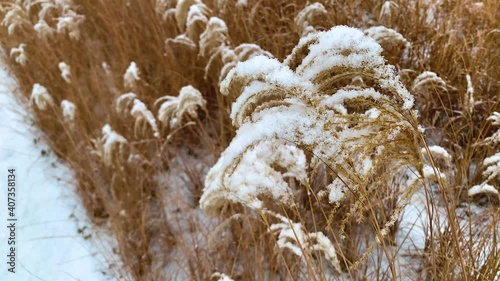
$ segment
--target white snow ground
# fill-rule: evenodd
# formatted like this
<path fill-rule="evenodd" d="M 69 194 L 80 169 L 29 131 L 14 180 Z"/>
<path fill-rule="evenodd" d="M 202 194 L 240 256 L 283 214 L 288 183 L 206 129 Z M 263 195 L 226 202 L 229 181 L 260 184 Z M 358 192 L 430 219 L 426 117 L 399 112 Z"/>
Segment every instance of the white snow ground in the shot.
<path fill-rule="evenodd" d="M 15 88 L 15 84 L 0 65 L 0 280 L 18 281 L 25 280 L 42 280 L 53 281 L 82 280 L 89 281 L 113 280 L 108 272 L 109 260 L 118 260 L 109 254 L 110 243 L 102 242 L 102 233 L 96 235 L 74 191 L 72 174 L 69 168 L 59 161 L 45 144 L 33 141 L 40 135 L 40 131 L 29 125 L 30 121 L 29 116 L 21 106 L 17 104 L 9 93 Z M 16 204 L 15 208 L 16 226 L 16 273 L 8 272 L 7 257 L 9 247 L 7 239 L 10 233 L 7 227 L 7 170 L 12 168 L 16 170 Z M 94 238 L 99 235 L 99 242 Z"/>

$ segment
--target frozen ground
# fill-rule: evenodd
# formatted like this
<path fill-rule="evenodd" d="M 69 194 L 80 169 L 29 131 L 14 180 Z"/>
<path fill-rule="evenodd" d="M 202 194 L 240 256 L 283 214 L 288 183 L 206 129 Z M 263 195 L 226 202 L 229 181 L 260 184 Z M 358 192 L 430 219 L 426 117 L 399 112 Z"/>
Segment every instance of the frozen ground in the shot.
<path fill-rule="evenodd" d="M 14 87 L 14 83 L 8 77 L 4 69 L 0 67 L 0 213 L 0 280 L 18 281 L 25 280 L 43 280 L 52 281 L 83 280 L 88 281 L 99 280 L 111 280 L 108 267 L 117 258 L 110 256 L 109 243 L 103 241 L 103 233 L 96 235 L 74 191 L 71 171 L 55 157 L 48 147 L 39 140 L 40 132 L 33 127 L 26 111 L 15 102 L 10 94 Z M 7 185 L 8 169 L 15 169 L 16 179 L 16 204 L 15 208 L 16 226 L 16 259 L 15 274 L 8 272 L 7 257 L 9 247 L 7 239 L 10 232 L 7 228 Z"/>

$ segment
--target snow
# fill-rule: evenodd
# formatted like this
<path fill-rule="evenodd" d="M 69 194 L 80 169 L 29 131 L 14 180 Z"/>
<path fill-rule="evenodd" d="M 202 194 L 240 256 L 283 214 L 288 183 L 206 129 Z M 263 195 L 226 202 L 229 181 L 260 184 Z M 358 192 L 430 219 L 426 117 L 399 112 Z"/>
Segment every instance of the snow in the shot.
<path fill-rule="evenodd" d="M 488 184 L 483 184 L 485 185 L 476 185 L 469 189 L 468 191 L 468 195 L 471 196 L 472 196 L 483 193 L 491 193 L 496 195 L 500 195 L 498 191 L 495 187 Z"/>
<path fill-rule="evenodd" d="M 7 272 L 6 258 L 4 254 L 7 248 L 5 225 L 0 232 L 1 266 L 0 280 L 30 281 L 35 280 L 65 281 L 70 280 L 113 280 L 109 276 L 105 276 L 102 272 L 107 272 L 107 260 L 113 259 L 109 249 L 103 250 L 110 245 L 103 241 L 98 242 L 94 240 L 98 235 L 92 228 L 74 191 L 74 181 L 71 171 L 57 159 L 46 145 L 38 141 L 40 132 L 26 124 L 29 119 L 28 115 L 13 99 L 9 94 L 14 87 L 3 69 L 0 69 L 0 118 L 3 122 L 0 126 L 0 197 L 1 203 L 0 220 L 4 226 L 7 222 L 6 213 L 7 169 L 16 169 L 16 216 L 17 220 L 16 239 L 16 274 Z"/>
<path fill-rule="evenodd" d="M 315 32 L 315 28 L 311 25 L 310 21 L 313 21 L 321 16 L 327 16 L 328 12 L 322 4 L 318 2 L 308 5 L 301 10 L 294 19 L 295 27 L 296 31 L 303 36 L 307 35 L 308 33 Z"/>
<path fill-rule="evenodd" d="M 76 112 L 76 108 L 75 104 L 67 100 L 63 100 L 62 102 L 61 100 L 61 106 L 63 114 L 63 117 L 65 121 L 70 122 L 74 120 L 75 118 Z"/>
<path fill-rule="evenodd" d="M 124 137 L 113 130 L 109 124 L 105 124 L 102 129 L 103 136 L 101 140 L 103 144 L 102 145 L 102 155 L 104 163 L 109 166 L 113 164 L 115 158 L 115 154 L 121 152 L 124 145 L 128 143 L 128 142 Z"/>
<path fill-rule="evenodd" d="M 493 125 L 500 125 L 500 113 L 498 112 L 494 112 L 491 116 L 487 118 L 487 120 L 491 120 Z"/>
<path fill-rule="evenodd" d="M 75 11 L 65 8 L 67 9 L 63 9 L 64 13 L 63 17 L 57 17 L 57 32 L 61 34 L 67 32 L 69 36 L 72 40 L 79 40 L 81 36 L 80 29 L 80 25 L 85 21 L 85 16 L 77 14 Z"/>
<path fill-rule="evenodd" d="M 44 38 L 52 37 L 54 35 L 55 31 L 55 29 L 49 26 L 47 22 L 45 20 L 41 19 L 40 20 L 34 26 L 35 31 L 37 32 L 39 37 Z"/>
<path fill-rule="evenodd" d="M 483 165 L 488 168 L 483 172 L 483 175 L 488 177 L 488 181 L 500 175 L 500 152 L 497 153 L 484 159 L 483 164 Z"/>
<path fill-rule="evenodd" d="M 464 107 L 470 112 L 468 113 L 472 113 L 474 108 L 475 103 L 474 98 L 474 88 L 472 84 L 471 77 L 468 73 L 466 76 L 467 85 L 467 89 L 466 94 L 464 97 Z"/>
<path fill-rule="evenodd" d="M 49 106 L 52 107 L 54 106 L 54 102 L 53 99 L 45 87 L 37 83 L 34 85 L 32 90 L 31 101 L 34 101 L 35 105 L 41 110 L 47 110 Z"/>
<path fill-rule="evenodd" d="M 131 63 L 127 69 L 123 77 L 124 79 L 124 87 L 127 89 L 134 89 L 137 87 L 137 83 L 140 79 L 139 74 L 139 70 L 135 62 L 131 62 Z"/>
<path fill-rule="evenodd" d="M 61 72 L 61 76 L 67 83 L 71 83 L 71 69 L 69 65 L 68 65 L 64 62 L 60 62 L 58 65 L 59 68 Z"/>
<path fill-rule="evenodd" d="M 422 88 L 430 87 L 434 86 L 442 89 L 446 89 L 446 82 L 435 73 L 431 71 L 425 71 L 418 75 L 413 82 L 412 91 L 416 92 L 420 90 Z"/>
<path fill-rule="evenodd" d="M 202 93 L 191 85 L 189 85 L 181 88 L 178 96 L 165 96 L 160 98 L 155 101 L 155 104 L 162 102 L 162 103 L 158 112 L 158 120 L 166 125 L 169 124 L 171 128 L 175 128 L 181 125 L 181 124 L 186 112 L 192 118 L 198 118 L 197 110 L 199 109 L 206 110 L 206 101 L 203 97 Z"/>
<path fill-rule="evenodd" d="M 118 114 L 123 117 L 127 115 L 133 102 L 137 97 L 135 93 L 129 92 L 131 93 L 126 93 L 119 96 L 116 100 L 115 105 L 115 109 Z"/>
<path fill-rule="evenodd" d="M 27 59 L 25 50 L 26 44 L 22 43 L 16 48 L 12 48 L 10 52 L 10 56 L 13 57 L 15 57 L 15 61 L 19 64 L 24 66 L 26 63 Z"/>
<path fill-rule="evenodd" d="M 141 101 L 139 99 L 135 99 L 134 104 L 130 112 L 131 114 L 135 119 L 135 131 L 137 131 L 141 128 L 143 128 L 145 123 L 148 123 L 154 133 L 154 137 L 159 138 L 160 134 L 158 128 L 156 124 L 156 120 L 154 117 L 153 113 L 147 109 L 146 105 Z"/>

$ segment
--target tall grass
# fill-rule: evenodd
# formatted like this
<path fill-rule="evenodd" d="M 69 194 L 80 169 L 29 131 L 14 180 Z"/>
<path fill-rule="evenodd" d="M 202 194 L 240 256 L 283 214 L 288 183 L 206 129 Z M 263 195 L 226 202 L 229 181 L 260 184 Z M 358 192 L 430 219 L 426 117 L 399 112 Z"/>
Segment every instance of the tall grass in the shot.
<path fill-rule="evenodd" d="M 412 257 L 422 266 L 413 278 L 429 280 L 495 280 L 500 264 L 497 243 L 498 202 L 490 197 L 483 224 L 475 216 L 478 197 L 468 196 L 469 187 L 484 184 L 485 159 L 498 151 L 498 142 L 485 142 L 498 128 L 488 117 L 499 111 L 500 75 L 500 2 L 493 0 L 482 1 L 321 1 L 311 4 L 303 0 L 194 1 L 129 0 L 1 1 L 1 43 L 7 54 L 5 63 L 19 84 L 18 98 L 30 105 L 49 145 L 74 169 L 78 182 L 78 193 L 95 224 L 108 227 L 116 238 L 124 267 L 121 275 L 127 280 L 163 280 L 167 279 L 207 280 L 227 275 L 236 280 L 324 280 L 328 277 L 384 280 L 406 278 L 399 262 L 396 241 L 398 222 L 394 220 L 415 189 L 423 190 L 429 224 L 425 248 Z M 266 96 L 237 114 L 240 121 L 233 126 L 230 109 L 249 80 L 236 81 L 233 73 L 247 61 L 260 55 L 271 57 L 295 71 L 305 56 L 312 41 L 295 48 L 304 34 L 310 37 L 337 24 L 358 27 L 382 45 L 386 63 L 394 65 L 402 83 L 414 97 L 417 112 L 400 108 L 403 101 L 357 101 L 344 105 L 350 111 L 363 112 L 372 106 L 380 111 L 389 128 L 396 123 L 391 107 L 408 123 L 407 130 L 393 143 L 386 155 L 374 157 L 378 163 L 370 176 L 358 173 L 357 152 L 367 159 L 385 137 L 384 132 L 362 143 L 350 162 L 338 163 L 334 155 L 319 155 L 316 146 L 300 138 L 283 140 L 303 151 L 299 158 L 324 160 L 306 173 L 307 184 L 295 173 L 283 181 L 294 191 L 292 204 L 280 204 L 264 195 L 255 197 L 268 209 L 256 209 L 242 201 L 233 200 L 214 209 L 215 218 L 208 218 L 198 207 L 205 185 L 205 175 L 238 134 L 235 129 L 252 118 L 252 114 L 279 105 L 290 93 Z M 320 85 L 318 92 L 332 94 L 344 86 L 373 87 L 372 73 L 335 78 L 343 69 L 323 73 L 314 83 Z M 340 204 L 331 204 L 328 197 L 318 195 L 336 178 L 346 178 L 347 198 Z M 388 165 L 392 159 L 400 159 L 400 167 L 411 167 L 425 179 L 416 180 L 409 190 L 399 185 L 412 175 Z M 334 246 L 338 264 L 332 267 L 333 254 L 321 250 L 325 244 L 322 235 Z M 442 146 L 450 153 L 451 165 L 441 158 L 432 145 Z M 281 149 L 264 143 L 261 155 Z M 270 164 L 275 172 L 286 173 L 276 160 Z M 220 89 L 225 80 L 231 88 L 223 95 Z M 351 119 L 347 127 L 362 123 L 362 119 Z M 493 177 L 487 184 L 498 187 L 498 178 Z M 463 219 L 460 211 L 468 209 L 469 219 Z M 426 164 L 432 171 L 424 178 Z"/>

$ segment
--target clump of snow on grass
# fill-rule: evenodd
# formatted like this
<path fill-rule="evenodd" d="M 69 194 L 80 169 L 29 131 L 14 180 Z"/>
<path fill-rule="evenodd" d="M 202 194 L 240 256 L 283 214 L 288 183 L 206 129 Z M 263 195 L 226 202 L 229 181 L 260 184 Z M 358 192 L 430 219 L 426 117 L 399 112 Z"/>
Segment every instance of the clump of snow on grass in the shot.
<path fill-rule="evenodd" d="M 12 48 L 10 52 L 10 57 L 14 57 L 16 62 L 21 65 L 26 65 L 27 59 L 26 53 L 25 50 L 26 45 L 25 43 L 21 43 L 18 47 Z"/>
<path fill-rule="evenodd" d="M 497 189 L 493 186 L 488 184 L 485 184 L 481 185 L 476 185 L 472 187 L 468 190 L 468 195 L 471 196 L 472 196 L 485 193 L 489 193 L 494 194 L 498 196 L 500 196 L 500 194 Z"/>
<path fill-rule="evenodd" d="M 156 100 L 155 104 L 162 102 L 158 114 L 158 118 L 164 125 L 168 125 L 172 128 L 175 128 L 181 125 L 183 119 L 186 114 L 193 118 L 197 118 L 198 116 L 197 109 L 200 108 L 204 110 L 206 109 L 206 101 L 199 90 L 189 85 L 180 89 L 179 96 L 165 96 Z"/>
<path fill-rule="evenodd" d="M 45 87 L 37 83 L 33 86 L 31 97 L 31 102 L 34 102 L 38 109 L 44 111 L 55 105 L 54 100 Z"/>
<path fill-rule="evenodd" d="M 446 82 L 435 73 L 431 71 L 425 71 L 418 75 L 413 82 L 412 91 L 417 92 L 423 90 L 430 89 L 428 88 L 435 89 L 446 89 Z"/>
<path fill-rule="evenodd" d="M 61 72 L 61 76 L 67 83 L 71 83 L 71 69 L 69 65 L 68 65 L 64 62 L 60 62 L 58 65 L 59 68 Z"/>
<path fill-rule="evenodd" d="M 327 17 L 328 13 L 324 6 L 318 2 L 310 4 L 303 8 L 297 15 L 294 19 L 295 29 L 300 36 L 304 36 L 310 33 L 316 32 L 316 29 L 311 25 L 321 17 Z"/>
<path fill-rule="evenodd" d="M 277 244 L 279 248 L 289 249 L 293 253 L 299 257 L 303 257 L 305 251 L 309 252 L 316 251 L 322 252 L 325 256 L 340 273 L 341 271 L 340 266 L 335 249 L 331 241 L 321 232 L 307 232 L 302 224 L 293 222 L 285 217 L 275 213 L 272 214 L 282 222 L 272 224 L 269 228 L 270 232 L 278 232 L 278 239 Z"/>
<path fill-rule="evenodd" d="M 34 25 L 34 28 L 40 38 L 49 38 L 55 35 L 56 30 L 50 26 L 48 24 L 45 20 L 41 19 Z"/>
<path fill-rule="evenodd" d="M 149 125 L 153 131 L 154 137 L 159 138 L 160 134 L 153 113 L 147 109 L 146 105 L 138 99 L 134 99 L 133 106 L 130 112 L 133 117 L 135 118 L 134 131 L 137 136 L 140 131 L 144 131 L 146 124 L 150 124 Z"/>
<path fill-rule="evenodd" d="M 123 154 L 123 149 L 124 145 L 128 144 L 128 142 L 124 137 L 113 130 L 109 124 L 105 124 L 102 129 L 102 133 L 103 135 L 97 145 L 98 147 L 98 154 L 106 165 L 109 166 L 113 165 L 118 157 Z"/>
<path fill-rule="evenodd" d="M 464 96 L 464 108 L 470 113 L 472 113 L 474 109 L 475 104 L 474 97 L 474 88 L 472 84 L 471 76 L 468 74 L 466 75 L 467 87 L 466 93 Z"/>
<path fill-rule="evenodd" d="M 136 63 L 135 62 L 131 62 L 131 63 L 127 69 L 123 77 L 124 79 L 124 87 L 129 90 L 135 90 L 137 87 L 137 83 L 140 79 L 139 74 L 139 70 Z"/>
<path fill-rule="evenodd" d="M 127 115 L 130 111 L 134 101 L 137 97 L 135 93 L 129 92 L 131 93 L 126 93 L 121 95 L 116 99 L 115 104 L 115 109 L 118 114 L 123 117 Z"/>
<path fill-rule="evenodd" d="M 497 152 L 497 153 L 491 156 L 484 159 L 483 164 L 483 165 L 487 167 L 487 168 L 483 173 L 484 176 L 488 177 L 487 181 L 489 181 L 495 178 L 500 176 L 500 152 Z"/>
<path fill-rule="evenodd" d="M 76 108 L 75 104 L 67 100 L 63 100 L 62 102 L 61 100 L 61 107 L 63 115 L 64 120 L 68 122 L 71 122 L 75 120 L 76 112 Z"/>
<path fill-rule="evenodd" d="M 64 13 L 63 16 L 57 18 L 57 32 L 61 34 L 67 33 L 72 40 L 79 40 L 81 37 L 81 32 L 80 27 L 83 23 L 85 19 L 85 16 L 77 14 L 76 12 L 70 9 L 63 9 Z"/>
<path fill-rule="evenodd" d="M 222 273 L 217 272 L 213 274 L 212 274 L 211 278 L 220 278 L 216 281 L 235 281 L 227 275 Z"/>

